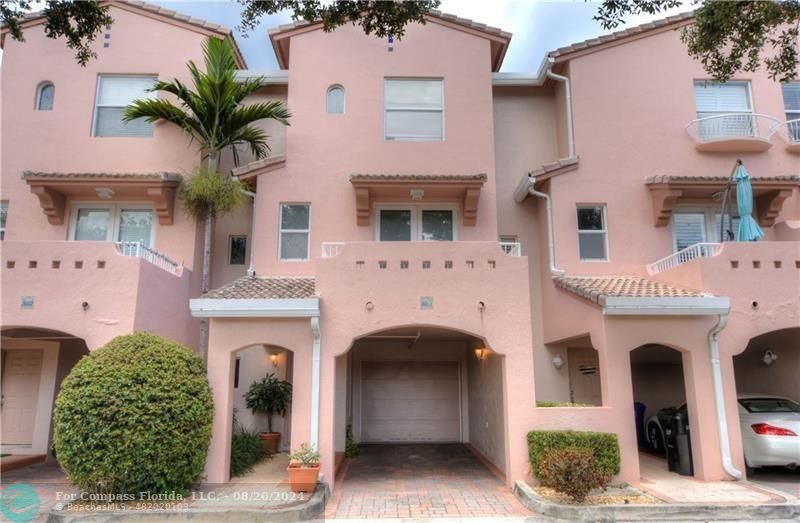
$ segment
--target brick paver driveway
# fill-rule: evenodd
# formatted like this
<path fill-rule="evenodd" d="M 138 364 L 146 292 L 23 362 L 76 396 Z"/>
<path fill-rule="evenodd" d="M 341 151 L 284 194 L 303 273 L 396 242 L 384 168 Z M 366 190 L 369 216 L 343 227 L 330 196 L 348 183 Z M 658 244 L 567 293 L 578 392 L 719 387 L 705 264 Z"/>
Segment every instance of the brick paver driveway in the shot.
<path fill-rule="evenodd" d="M 360 455 L 349 460 L 326 509 L 326 516 L 336 518 L 399 518 L 521 516 L 532 515 L 516 499 L 508 488 L 483 465 L 473 455 L 463 444 L 403 444 L 399 445 L 365 445 Z"/>

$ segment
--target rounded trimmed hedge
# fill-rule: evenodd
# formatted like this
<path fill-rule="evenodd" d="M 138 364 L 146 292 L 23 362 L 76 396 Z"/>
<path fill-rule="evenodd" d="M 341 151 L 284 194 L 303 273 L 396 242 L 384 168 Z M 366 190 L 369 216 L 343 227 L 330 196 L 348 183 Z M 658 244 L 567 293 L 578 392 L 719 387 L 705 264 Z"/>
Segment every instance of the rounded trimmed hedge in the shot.
<path fill-rule="evenodd" d="M 181 344 L 155 335 L 140 332 L 118 337 L 81 359 L 64 380 L 56 401 L 54 443 L 59 462 L 77 486 L 87 491 L 127 494 L 183 492 L 201 477 L 211 436 L 214 406 L 204 364 L 200 357 Z"/>

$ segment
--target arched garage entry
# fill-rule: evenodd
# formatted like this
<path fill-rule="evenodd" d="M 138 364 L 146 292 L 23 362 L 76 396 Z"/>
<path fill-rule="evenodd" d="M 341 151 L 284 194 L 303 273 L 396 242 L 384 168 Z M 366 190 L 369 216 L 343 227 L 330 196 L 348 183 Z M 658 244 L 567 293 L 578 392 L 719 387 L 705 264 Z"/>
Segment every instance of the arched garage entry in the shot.
<path fill-rule="evenodd" d="M 429 326 L 415 326 L 386 329 L 355 339 L 350 350 L 336 359 L 336 452 L 339 459 L 344 452 L 348 427 L 355 442 L 364 445 L 397 445 L 464 444 L 497 474 L 505 474 L 506 466 L 503 372 L 504 357 L 491 350 L 485 341 L 473 335 L 451 329 Z"/>

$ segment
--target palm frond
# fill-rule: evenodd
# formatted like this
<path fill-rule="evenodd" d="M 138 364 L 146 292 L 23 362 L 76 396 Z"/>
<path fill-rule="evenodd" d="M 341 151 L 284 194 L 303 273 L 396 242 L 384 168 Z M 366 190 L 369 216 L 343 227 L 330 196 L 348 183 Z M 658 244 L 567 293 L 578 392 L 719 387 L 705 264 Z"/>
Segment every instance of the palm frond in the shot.
<path fill-rule="evenodd" d="M 260 159 L 267 157 L 270 151 L 268 140 L 269 137 L 263 129 L 253 126 L 246 126 L 239 129 L 236 133 L 231 135 L 229 141 L 226 145 L 235 146 L 239 144 L 247 146 L 255 158 Z"/>

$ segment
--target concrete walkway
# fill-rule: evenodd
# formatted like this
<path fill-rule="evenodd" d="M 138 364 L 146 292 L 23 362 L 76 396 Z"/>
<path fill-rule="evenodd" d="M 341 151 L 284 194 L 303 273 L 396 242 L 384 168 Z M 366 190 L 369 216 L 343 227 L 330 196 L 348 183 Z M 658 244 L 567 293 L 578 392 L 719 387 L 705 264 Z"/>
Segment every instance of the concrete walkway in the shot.
<path fill-rule="evenodd" d="M 399 444 L 395 445 L 363 445 L 361 455 L 346 461 L 343 477 L 339 481 L 326 509 L 326 518 L 449 518 L 524 517 L 533 515 L 514 496 L 512 492 L 480 462 L 463 444 Z"/>
<path fill-rule="evenodd" d="M 795 499 L 800 500 L 800 468 L 794 470 L 778 467 L 765 467 L 756 471 L 748 476 L 748 481 L 758 486 L 777 491 Z"/>

